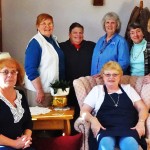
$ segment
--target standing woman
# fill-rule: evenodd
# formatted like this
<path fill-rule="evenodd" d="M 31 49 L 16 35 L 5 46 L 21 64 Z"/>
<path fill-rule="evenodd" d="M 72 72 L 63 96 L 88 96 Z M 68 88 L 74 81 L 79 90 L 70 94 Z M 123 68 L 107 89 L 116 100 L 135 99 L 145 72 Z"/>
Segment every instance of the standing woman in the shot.
<path fill-rule="evenodd" d="M 130 74 L 133 75 L 138 76 L 142 76 L 146 75 L 144 79 L 145 84 L 146 83 L 150 83 L 150 74 L 149 76 L 150 70 L 150 42 L 147 42 L 144 38 L 143 30 L 140 24 L 136 22 L 132 23 L 131 23 L 128 28 L 129 36 L 131 40 L 131 44 L 130 59 Z"/>
<path fill-rule="evenodd" d="M 69 38 L 67 41 L 60 43 L 60 47 L 61 47 L 64 53 L 65 57 L 65 66 L 66 80 L 71 82 L 71 85 L 72 85 L 73 81 L 73 80 L 78 78 L 82 76 L 85 76 L 90 75 L 91 67 L 91 62 L 92 58 L 93 50 L 95 46 L 95 43 L 91 41 L 86 41 L 84 38 L 84 27 L 79 23 L 75 22 L 71 24 L 69 28 Z M 75 93 L 73 86 L 72 86 L 71 87 L 68 97 L 68 104 L 69 106 L 73 106 L 75 109 L 75 113 L 74 118 L 71 122 L 72 128 L 72 134 L 76 133 L 76 131 L 74 129 L 74 122 L 77 118 L 79 115 L 80 110 L 79 106 Z"/>
<path fill-rule="evenodd" d="M 17 90 L 13 87 L 17 86 L 21 86 L 24 80 L 24 75 L 25 73 L 23 68 L 15 59 L 11 58 L 0 59 L 0 150 L 10 150 L 23 149 L 27 148 L 31 150 L 30 146 L 32 142 L 31 143 L 32 139 L 31 137 L 32 133 L 32 123 L 31 116 L 25 94 L 20 90 Z"/>
<path fill-rule="evenodd" d="M 38 16 L 36 22 L 37 33 L 30 41 L 27 47 L 25 55 L 25 69 L 26 73 L 25 82 L 25 86 L 27 90 L 27 94 L 30 106 L 49 106 L 51 103 L 50 86 L 49 88 L 50 83 L 52 83 L 56 80 L 60 79 L 64 79 L 64 56 L 63 52 L 60 48 L 56 40 L 56 37 L 51 34 L 53 34 L 54 26 L 53 17 L 48 14 L 43 13 Z"/>
<path fill-rule="evenodd" d="M 102 22 L 103 28 L 106 33 L 106 34 L 99 39 L 96 45 L 93 53 L 91 71 L 91 75 L 93 75 L 98 74 L 101 70 L 103 65 L 110 60 L 118 62 L 122 68 L 124 73 L 125 73 L 127 68 L 128 68 L 129 62 L 129 50 L 128 45 L 126 41 L 123 37 L 118 34 L 120 32 L 121 24 L 119 17 L 116 13 L 112 12 L 109 12 L 103 17 Z"/>

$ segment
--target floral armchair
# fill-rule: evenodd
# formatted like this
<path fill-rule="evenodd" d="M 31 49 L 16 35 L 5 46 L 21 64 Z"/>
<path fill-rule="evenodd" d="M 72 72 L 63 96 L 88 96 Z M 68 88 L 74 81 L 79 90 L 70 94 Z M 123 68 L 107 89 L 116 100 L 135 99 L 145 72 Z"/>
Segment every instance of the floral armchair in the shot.
<path fill-rule="evenodd" d="M 80 108 L 82 107 L 84 99 L 93 87 L 99 84 L 103 84 L 103 79 L 99 76 L 88 76 L 84 77 L 81 77 L 73 81 L 73 85 L 75 90 L 76 95 Z M 126 75 L 121 78 L 121 84 L 131 84 L 133 87 L 139 94 L 147 106 L 149 109 L 150 107 L 150 84 L 143 84 L 143 78 L 145 77 L 129 76 Z M 87 150 L 89 149 L 88 142 L 88 137 L 89 133 L 90 123 L 85 121 L 83 118 L 79 117 L 75 122 L 74 126 L 77 131 L 83 133 L 83 139 L 82 146 L 80 150 Z M 148 144 L 148 150 L 150 150 L 150 114 L 146 122 L 146 140 Z"/>

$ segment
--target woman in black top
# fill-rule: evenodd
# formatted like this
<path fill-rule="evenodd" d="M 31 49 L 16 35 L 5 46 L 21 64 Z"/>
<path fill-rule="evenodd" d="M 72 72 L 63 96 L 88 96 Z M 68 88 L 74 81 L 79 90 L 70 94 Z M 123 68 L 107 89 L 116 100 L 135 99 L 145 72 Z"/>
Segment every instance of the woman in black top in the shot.
<path fill-rule="evenodd" d="M 74 79 L 76 79 L 82 76 L 85 76 L 90 75 L 91 69 L 91 62 L 92 58 L 93 50 L 95 46 L 95 43 L 91 41 L 88 41 L 84 40 L 84 27 L 80 24 L 76 22 L 72 23 L 69 29 L 69 40 L 68 40 L 59 44 L 64 53 L 65 57 L 65 74 L 66 80 L 71 82 L 71 86 L 72 84 Z M 76 133 L 74 129 L 74 122 L 77 118 L 79 115 L 80 110 L 79 107 L 78 102 L 76 98 L 74 90 L 72 85 L 68 98 L 68 104 L 69 106 L 73 106 L 75 109 L 75 114 L 71 124 L 72 126 L 72 134 Z"/>
<path fill-rule="evenodd" d="M 14 86 L 19 86 L 23 83 L 24 77 L 24 70 L 23 68 L 15 59 L 11 58 L 0 59 L 0 149 L 6 150 L 25 149 L 30 149 L 31 142 L 32 138 L 31 139 L 32 131 L 32 123 L 31 116 L 26 98 L 23 92 L 14 88 Z"/>

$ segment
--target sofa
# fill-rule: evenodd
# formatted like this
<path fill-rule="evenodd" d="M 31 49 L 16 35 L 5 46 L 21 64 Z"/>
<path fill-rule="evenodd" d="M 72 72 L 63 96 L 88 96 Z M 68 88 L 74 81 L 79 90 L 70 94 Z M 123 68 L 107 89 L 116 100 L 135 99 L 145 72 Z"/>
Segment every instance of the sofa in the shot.
<path fill-rule="evenodd" d="M 101 76 L 99 75 L 95 76 L 87 76 L 78 78 L 73 81 L 73 85 L 75 90 L 76 95 L 80 108 L 82 107 L 84 99 L 93 87 L 99 84 L 103 84 L 103 80 Z M 144 102 L 147 106 L 149 109 L 150 107 L 150 84 L 143 84 L 143 82 L 144 76 L 139 77 L 135 76 L 131 76 L 125 75 L 121 78 L 120 84 L 131 84 L 131 85 L 138 93 L 141 97 Z M 83 118 L 79 117 L 75 122 L 74 127 L 77 131 L 83 133 L 83 135 L 82 146 L 80 150 L 87 150 L 89 149 L 88 142 L 88 137 L 89 133 L 90 123 L 85 121 Z M 150 150 L 150 114 L 146 122 L 146 141 L 148 145 L 148 150 Z M 142 149 L 141 147 L 138 149 Z"/>

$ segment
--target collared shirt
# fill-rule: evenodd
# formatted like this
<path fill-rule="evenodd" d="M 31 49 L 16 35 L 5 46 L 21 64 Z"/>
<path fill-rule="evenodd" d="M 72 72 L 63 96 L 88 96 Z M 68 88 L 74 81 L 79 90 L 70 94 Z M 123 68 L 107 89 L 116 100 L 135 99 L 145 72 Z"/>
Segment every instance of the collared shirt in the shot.
<path fill-rule="evenodd" d="M 125 72 L 129 64 L 129 50 L 128 45 L 125 39 L 121 36 L 116 33 L 107 43 L 106 40 L 106 36 L 108 35 L 105 35 L 99 39 L 99 40 L 96 45 L 94 49 L 94 54 L 93 52 L 92 60 L 91 75 L 93 75 L 98 74 L 101 70 L 104 64 L 108 62 L 109 61 L 115 61 L 119 63 L 123 70 Z"/>

